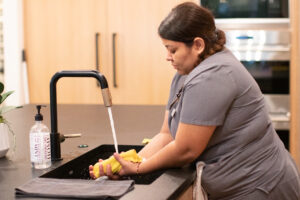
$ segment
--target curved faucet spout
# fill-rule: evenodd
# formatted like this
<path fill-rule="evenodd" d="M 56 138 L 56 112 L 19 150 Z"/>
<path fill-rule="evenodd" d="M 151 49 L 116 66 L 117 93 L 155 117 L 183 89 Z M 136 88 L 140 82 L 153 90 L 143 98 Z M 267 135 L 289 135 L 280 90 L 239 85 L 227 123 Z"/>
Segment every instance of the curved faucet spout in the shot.
<path fill-rule="evenodd" d="M 100 85 L 102 93 L 104 104 L 107 108 L 112 106 L 112 102 L 110 92 L 108 86 L 108 84 L 104 75 L 103 75 L 97 71 L 93 70 L 84 70 L 82 71 L 61 71 L 54 74 L 50 82 L 50 101 L 51 123 L 51 159 L 52 161 L 61 160 L 61 151 L 60 146 L 61 140 L 61 136 L 58 132 L 57 123 L 57 99 L 56 84 L 59 79 L 63 77 L 93 77 L 97 79 Z"/>

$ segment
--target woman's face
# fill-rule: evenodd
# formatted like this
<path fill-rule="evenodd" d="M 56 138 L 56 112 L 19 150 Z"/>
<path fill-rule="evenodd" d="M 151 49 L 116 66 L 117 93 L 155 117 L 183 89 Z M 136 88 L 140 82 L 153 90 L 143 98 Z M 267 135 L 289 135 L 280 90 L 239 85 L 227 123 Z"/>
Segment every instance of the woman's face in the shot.
<path fill-rule="evenodd" d="M 189 48 L 185 43 L 164 39 L 162 37 L 162 41 L 167 50 L 167 56 L 166 60 L 171 62 L 172 66 L 177 70 L 179 74 L 183 75 L 188 74 L 195 68 L 198 63 L 198 55 L 203 51 L 202 47 L 199 43 L 194 41 L 193 45 Z M 200 39 L 203 41 L 201 38 Z"/>

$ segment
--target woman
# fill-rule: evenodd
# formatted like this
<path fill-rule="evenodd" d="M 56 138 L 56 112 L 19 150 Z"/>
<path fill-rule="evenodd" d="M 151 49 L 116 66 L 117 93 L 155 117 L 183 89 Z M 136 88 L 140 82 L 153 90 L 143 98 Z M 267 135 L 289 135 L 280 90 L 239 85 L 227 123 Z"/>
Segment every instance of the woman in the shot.
<path fill-rule="evenodd" d="M 202 176 L 202 186 L 208 195 L 209 199 L 263 199 L 282 200 L 286 199 L 293 200 L 300 199 L 300 188 L 299 173 L 292 159 L 274 130 L 264 103 L 264 98 L 257 84 L 245 68 L 232 54 L 229 50 L 224 47 L 225 41 L 225 35 L 223 31 L 216 29 L 213 16 L 208 10 L 193 3 L 178 4 L 162 22 L 159 27 L 159 34 L 167 51 L 167 59 L 177 71 L 172 82 L 170 95 L 164 120 L 161 130 L 139 154 L 146 159 L 140 163 L 133 163 L 125 161 L 117 154 L 113 155 L 121 164 L 123 169 L 117 174 L 112 174 L 109 165 L 106 174 L 113 179 L 126 175 L 140 173 L 147 173 L 161 168 L 178 167 L 197 161 L 203 161 L 205 165 Z M 92 169 L 90 165 L 90 176 L 94 177 Z M 104 174 L 103 170 L 100 166 L 100 173 Z"/>

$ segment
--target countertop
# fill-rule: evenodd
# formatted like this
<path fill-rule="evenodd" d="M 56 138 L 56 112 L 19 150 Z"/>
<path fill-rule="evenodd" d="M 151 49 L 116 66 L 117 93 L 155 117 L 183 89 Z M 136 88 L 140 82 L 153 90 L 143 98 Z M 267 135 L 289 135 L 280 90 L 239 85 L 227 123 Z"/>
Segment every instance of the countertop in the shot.
<path fill-rule="evenodd" d="M 22 108 L 10 112 L 5 115 L 16 135 L 16 149 L 14 155 L 12 155 L 12 149 L 8 152 L 8 156 L 0 159 L 0 199 L 15 199 L 15 188 L 23 184 L 31 179 L 39 176 L 63 164 L 84 153 L 97 147 L 102 144 L 113 144 L 113 140 L 107 109 L 102 105 L 67 105 L 58 105 L 58 132 L 62 134 L 80 133 L 83 135 L 79 138 L 70 138 L 61 144 L 61 152 L 63 160 L 54 162 L 51 167 L 45 170 L 37 170 L 31 168 L 29 148 L 29 132 L 31 127 L 34 123 L 34 116 L 36 113 L 35 105 L 26 105 Z M 161 106 L 117 105 L 112 107 L 112 111 L 117 135 L 118 143 L 128 145 L 141 145 L 141 141 L 145 138 L 151 138 L 159 131 L 163 120 L 165 107 Z M 145 200 L 149 199 L 175 199 L 192 184 L 195 177 L 195 171 L 188 167 L 183 168 L 170 169 L 149 185 L 139 185 L 135 184 L 135 188 L 120 199 L 124 200 L 141 199 Z M 42 113 L 44 117 L 44 123 L 50 128 L 50 117 L 49 104 L 47 107 L 42 109 Z M 88 148 L 77 148 L 82 144 L 87 144 Z"/>

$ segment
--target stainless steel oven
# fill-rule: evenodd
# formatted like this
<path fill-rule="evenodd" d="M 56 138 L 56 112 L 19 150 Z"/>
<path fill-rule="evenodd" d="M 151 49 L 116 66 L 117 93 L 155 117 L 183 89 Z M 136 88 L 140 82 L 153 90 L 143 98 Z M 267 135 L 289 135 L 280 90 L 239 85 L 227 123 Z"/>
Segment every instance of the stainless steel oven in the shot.
<path fill-rule="evenodd" d="M 290 106 L 289 107 L 290 98 L 289 94 L 290 54 L 290 37 L 289 0 L 199 0 L 201 5 L 211 10 L 216 19 L 216 26 L 225 31 L 227 40 L 226 45 L 244 65 L 257 82 L 264 94 L 270 117 L 278 134 L 283 141 L 286 147 L 289 148 Z"/>
<path fill-rule="evenodd" d="M 290 45 L 289 30 L 227 30 L 226 33 L 227 40 L 226 45 L 244 65 L 256 80 L 264 94 L 282 94 L 286 95 L 289 94 L 289 75 Z"/>
<path fill-rule="evenodd" d="M 257 82 L 264 94 L 269 111 L 270 116 L 277 131 L 287 148 L 289 143 L 289 120 L 290 116 L 289 107 L 289 97 L 290 63 L 290 34 L 289 29 L 280 29 L 271 28 L 263 30 L 259 29 L 226 29 L 225 31 L 227 40 L 226 45 L 244 65 Z"/>

